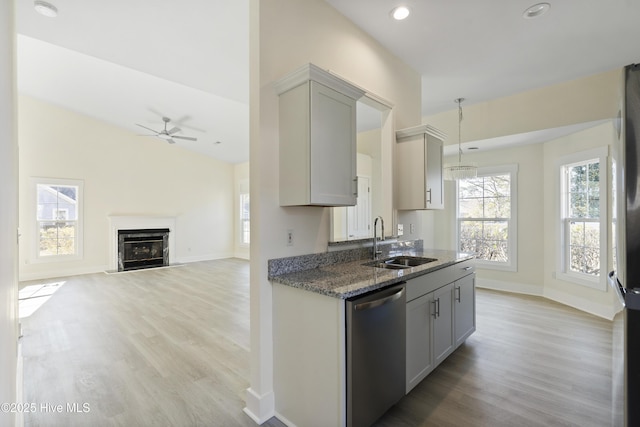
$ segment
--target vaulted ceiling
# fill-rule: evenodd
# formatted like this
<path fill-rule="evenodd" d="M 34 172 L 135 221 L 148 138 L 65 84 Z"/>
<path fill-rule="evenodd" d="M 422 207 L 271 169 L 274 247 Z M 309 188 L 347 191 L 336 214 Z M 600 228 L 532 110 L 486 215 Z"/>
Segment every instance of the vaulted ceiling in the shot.
<path fill-rule="evenodd" d="M 169 117 L 182 131 L 176 135 L 198 137 L 198 142 L 180 140 L 177 144 L 234 164 L 248 159 L 248 83 L 249 67 L 248 44 L 248 0 L 144 0 L 110 1 L 88 0 L 52 0 L 60 14 L 54 19 L 35 13 L 32 0 L 16 0 L 18 43 L 18 85 L 21 92 L 116 125 L 136 133 L 146 133 L 136 123 L 155 129 L 162 129 L 162 117 Z M 551 7 L 548 13 L 535 19 L 523 19 L 523 12 L 537 1 L 519 0 L 404 0 L 325 0 L 423 75 L 423 116 L 455 108 L 454 99 L 465 96 L 467 105 L 618 68 L 640 60 L 637 42 L 640 38 L 640 0 L 547 0 Z M 388 12 L 399 3 L 409 6 L 412 14 L 404 21 L 393 21 Z"/>

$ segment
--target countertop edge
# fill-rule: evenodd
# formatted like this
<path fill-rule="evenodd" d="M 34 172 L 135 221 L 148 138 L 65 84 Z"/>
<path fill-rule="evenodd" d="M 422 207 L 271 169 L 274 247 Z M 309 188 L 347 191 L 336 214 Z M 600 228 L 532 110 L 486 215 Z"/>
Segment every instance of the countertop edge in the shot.
<path fill-rule="evenodd" d="M 347 299 L 380 289 L 462 262 L 476 258 L 473 254 L 460 253 L 453 251 L 431 250 L 426 249 L 418 253 L 414 251 L 394 255 L 404 255 L 437 258 L 435 262 L 400 270 L 390 270 L 361 265 L 372 260 L 364 259 L 315 268 L 277 276 L 269 277 L 270 282 L 297 288 L 331 297 L 342 299 Z"/>

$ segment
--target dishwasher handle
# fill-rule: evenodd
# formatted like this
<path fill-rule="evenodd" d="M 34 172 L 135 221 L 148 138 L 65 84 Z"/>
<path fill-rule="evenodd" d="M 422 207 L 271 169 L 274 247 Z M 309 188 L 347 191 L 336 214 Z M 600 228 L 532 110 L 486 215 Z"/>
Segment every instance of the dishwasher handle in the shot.
<path fill-rule="evenodd" d="M 396 292 L 388 296 L 375 300 L 354 305 L 353 308 L 356 311 L 364 310 L 373 309 L 394 301 L 402 297 L 402 296 L 406 288 L 401 288 Z"/>

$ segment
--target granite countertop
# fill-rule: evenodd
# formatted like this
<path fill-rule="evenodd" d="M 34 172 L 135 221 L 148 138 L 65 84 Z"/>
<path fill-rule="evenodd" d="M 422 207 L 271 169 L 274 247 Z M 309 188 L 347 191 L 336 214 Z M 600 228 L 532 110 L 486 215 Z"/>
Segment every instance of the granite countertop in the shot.
<path fill-rule="evenodd" d="M 474 258 L 474 255 L 451 251 L 420 249 L 399 250 L 385 255 L 381 259 L 400 255 L 434 258 L 438 260 L 418 266 L 396 270 L 379 268 L 363 265 L 372 261 L 371 258 L 362 257 L 356 260 L 334 263 L 282 274 L 270 275 L 269 279 L 274 282 L 341 299 L 346 299 L 378 289 L 434 271 L 459 262 Z"/>

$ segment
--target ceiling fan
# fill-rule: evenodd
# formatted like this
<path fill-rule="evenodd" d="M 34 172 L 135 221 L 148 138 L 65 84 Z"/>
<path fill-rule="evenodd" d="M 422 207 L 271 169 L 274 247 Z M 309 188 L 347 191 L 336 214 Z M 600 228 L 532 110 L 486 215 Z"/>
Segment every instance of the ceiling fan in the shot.
<path fill-rule="evenodd" d="M 167 125 L 170 121 L 169 117 L 163 117 L 162 119 L 164 122 L 164 129 L 160 131 L 157 131 L 148 127 L 139 124 L 135 124 L 154 133 L 151 135 L 141 135 L 144 136 L 154 136 L 164 140 L 171 144 L 175 143 L 174 139 L 177 139 L 193 141 L 197 141 L 197 138 L 192 137 L 180 136 L 174 134 L 181 131 L 181 129 L 175 126 L 167 131 Z"/>

